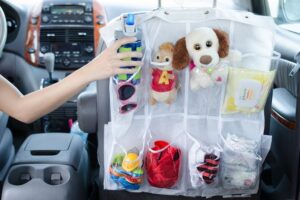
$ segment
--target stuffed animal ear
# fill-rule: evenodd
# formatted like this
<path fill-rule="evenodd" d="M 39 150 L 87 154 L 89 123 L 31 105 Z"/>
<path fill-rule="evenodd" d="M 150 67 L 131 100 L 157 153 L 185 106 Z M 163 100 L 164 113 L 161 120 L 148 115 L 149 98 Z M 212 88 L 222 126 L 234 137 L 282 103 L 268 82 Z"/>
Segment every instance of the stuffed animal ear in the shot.
<path fill-rule="evenodd" d="M 187 50 L 186 45 L 185 37 L 184 37 L 180 39 L 176 42 L 174 49 L 172 65 L 174 69 L 181 70 L 182 70 L 187 67 L 187 66 L 189 63 L 189 55 Z"/>
<path fill-rule="evenodd" d="M 224 57 L 228 56 L 229 50 L 229 43 L 228 34 L 225 32 L 221 30 L 217 29 L 213 29 L 217 36 L 219 41 L 219 48 L 218 53 L 220 57 L 220 58 L 224 58 Z"/>

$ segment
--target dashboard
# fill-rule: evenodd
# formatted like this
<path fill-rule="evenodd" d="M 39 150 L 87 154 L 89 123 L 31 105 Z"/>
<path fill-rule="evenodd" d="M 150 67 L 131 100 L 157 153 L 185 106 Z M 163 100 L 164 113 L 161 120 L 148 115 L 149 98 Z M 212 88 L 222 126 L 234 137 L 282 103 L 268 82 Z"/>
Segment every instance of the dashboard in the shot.
<path fill-rule="evenodd" d="M 80 1 L 76 0 L 65 3 L 61 1 L 49 1 L 44 0 L 34 6 L 31 11 L 28 25 L 24 56 L 26 61 L 35 66 L 43 66 L 43 54 L 50 52 L 54 53 L 55 57 L 55 69 L 68 70 L 74 70 L 84 65 L 94 58 L 98 45 L 100 34 L 98 29 L 106 24 L 106 18 L 104 10 L 98 1 L 94 0 L 85 1 L 85 0 Z"/>

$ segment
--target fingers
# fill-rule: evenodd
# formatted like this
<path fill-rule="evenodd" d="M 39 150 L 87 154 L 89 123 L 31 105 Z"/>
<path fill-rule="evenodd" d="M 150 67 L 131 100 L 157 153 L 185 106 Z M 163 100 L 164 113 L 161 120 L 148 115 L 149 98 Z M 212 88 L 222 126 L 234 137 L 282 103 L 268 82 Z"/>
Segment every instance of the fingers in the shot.
<path fill-rule="evenodd" d="M 143 64 L 143 62 L 141 61 L 119 61 L 121 62 L 117 62 L 116 65 L 117 67 L 121 67 L 124 66 L 122 67 L 131 66 L 142 66 Z"/>
<path fill-rule="evenodd" d="M 138 68 L 127 69 L 125 68 L 116 68 L 115 70 L 115 74 L 133 74 L 137 72 L 138 70 Z"/>
<path fill-rule="evenodd" d="M 116 50 L 120 48 L 121 46 L 126 44 L 129 43 L 135 42 L 137 39 L 134 37 L 127 37 L 120 39 L 115 42 L 112 46 L 112 48 L 114 48 Z"/>
<path fill-rule="evenodd" d="M 126 52 L 122 53 L 118 53 L 117 56 L 118 59 L 122 59 L 134 57 L 137 58 L 141 58 L 143 56 L 141 52 Z"/>

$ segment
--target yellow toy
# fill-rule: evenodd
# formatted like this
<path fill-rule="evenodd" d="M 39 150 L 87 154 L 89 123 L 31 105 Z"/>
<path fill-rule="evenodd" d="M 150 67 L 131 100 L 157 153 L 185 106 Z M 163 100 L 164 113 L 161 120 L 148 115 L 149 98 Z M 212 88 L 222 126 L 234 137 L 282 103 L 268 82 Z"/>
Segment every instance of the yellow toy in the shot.
<path fill-rule="evenodd" d="M 126 154 L 124 158 L 122 163 L 122 167 L 125 171 L 130 172 L 137 168 L 138 166 L 139 168 L 140 162 L 139 155 L 137 153 L 133 152 L 130 152 Z"/>
<path fill-rule="evenodd" d="M 240 112 L 247 112 L 249 113 L 258 112 L 264 109 L 264 106 L 266 101 L 274 79 L 276 71 L 261 71 L 242 68 L 234 68 L 230 67 L 229 69 L 228 80 L 226 90 L 226 94 L 224 103 L 223 108 L 223 114 L 226 114 Z"/>

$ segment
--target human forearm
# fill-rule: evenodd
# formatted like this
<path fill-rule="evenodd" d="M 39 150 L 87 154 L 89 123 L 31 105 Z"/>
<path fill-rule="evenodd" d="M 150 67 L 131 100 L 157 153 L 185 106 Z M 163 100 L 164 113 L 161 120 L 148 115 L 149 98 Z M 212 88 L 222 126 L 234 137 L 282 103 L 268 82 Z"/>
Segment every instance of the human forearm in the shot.
<path fill-rule="evenodd" d="M 135 38 L 124 38 L 119 40 L 112 45 L 95 58 L 89 63 L 62 80 L 55 84 L 41 90 L 28 94 L 24 96 L 10 83 L 0 75 L 0 110 L 17 119 L 26 123 L 29 123 L 42 116 L 54 110 L 81 90 L 88 84 L 93 81 L 104 79 L 117 74 L 132 74 L 136 72 L 136 68 L 132 69 L 122 68 L 122 66 L 141 66 L 143 63 L 139 61 L 122 60 L 129 57 L 142 57 L 142 54 L 138 52 L 129 52 L 119 53 L 117 52 L 120 46 L 135 41 Z"/>
<path fill-rule="evenodd" d="M 34 92 L 24 96 L 23 95 L 18 97 L 13 108 L 10 112 L 10 115 L 15 118 L 26 123 L 29 123 L 54 110 L 64 103 L 66 101 L 71 98 L 83 89 L 89 82 L 84 76 L 83 70 L 78 70 L 59 82 L 43 89 Z"/>

